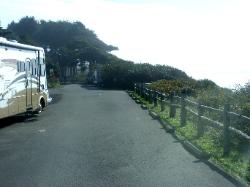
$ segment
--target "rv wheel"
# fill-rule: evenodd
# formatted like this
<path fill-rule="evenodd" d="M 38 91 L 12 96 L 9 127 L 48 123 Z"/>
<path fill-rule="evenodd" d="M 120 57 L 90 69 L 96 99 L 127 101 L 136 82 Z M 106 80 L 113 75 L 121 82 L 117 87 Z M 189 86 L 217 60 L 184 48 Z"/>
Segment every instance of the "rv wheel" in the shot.
<path fill-rule="evenodd" d="M 43 98 L 41 98 L 39 104 L 38 108 L 36 112 L 38 114 L 42 112 L 44 107 L 45 107 L 45 102 Z"/>
<path fill-rule="evenodd" d="M 45 107 L 45 101 L 43 97 L 42 99 L 41 97 L 39 106 L 41 111 L 39 112 L 42 112 Z"/>
<path fill-rule="evenodd" d="M 39 106 L 37 112 L 38 114 L 41 113 L 43 108 L 42 107 L 41 103 L 40 101 Z"/>

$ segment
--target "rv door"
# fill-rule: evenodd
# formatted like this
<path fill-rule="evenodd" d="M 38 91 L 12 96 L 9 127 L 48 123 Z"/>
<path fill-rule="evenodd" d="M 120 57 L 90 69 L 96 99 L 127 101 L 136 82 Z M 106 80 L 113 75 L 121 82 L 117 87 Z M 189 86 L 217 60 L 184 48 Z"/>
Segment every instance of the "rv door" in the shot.
<path fill-rule="evenodd" d="M 26 109 L 28 110 L 32 110 L 32 79 L 31 72 L 32 66 L 31 59 L 27 58 L 25 62 L 26 76 Z"/>

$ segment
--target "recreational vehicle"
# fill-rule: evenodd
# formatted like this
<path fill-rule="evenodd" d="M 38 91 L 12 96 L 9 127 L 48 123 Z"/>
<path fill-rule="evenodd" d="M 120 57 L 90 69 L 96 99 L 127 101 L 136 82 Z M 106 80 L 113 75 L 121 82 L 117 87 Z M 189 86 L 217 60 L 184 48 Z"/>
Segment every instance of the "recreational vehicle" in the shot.
<path fill-rule="evenodd" d="M 19 114 L 36 113 L 40 113 L 44 107 L 46 107 L 50 99 L 47 86 L 46 72 L 45 65 L 45 54 L 43 48 L 18 43 L 15 41 L 9 41 L 4 38 L 0 38 L 0 119 L 3 118 Z"/>

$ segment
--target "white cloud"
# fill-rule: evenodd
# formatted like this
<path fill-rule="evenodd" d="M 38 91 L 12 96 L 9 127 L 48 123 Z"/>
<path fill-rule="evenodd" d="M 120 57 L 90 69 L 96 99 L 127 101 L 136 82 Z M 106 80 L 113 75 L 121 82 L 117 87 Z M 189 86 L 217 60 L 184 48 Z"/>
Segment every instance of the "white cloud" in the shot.
<path fill-rule="evenodd" d="M 182 1 L 177 4 L 172 2 L 168 3 L 165 1 L 132 2 L 120 1 L 94 0 L 73 0 L 55 1 L 45 0 L 41 1 L 17 0 L 10 2 L 6 0 L 1 0 L 1 14 L 0 19 L 10 20 L 20 18 L 26 15 L 33 15 L 39 19 L 66 20 L 74 21 L 79 20 L 83 22 L 87 27 L 95 31 L 100 38 L 109 44 L 118 46 L 120 50 L 114 53 L 123 58 L 137 62 L 145 62 L 171 65 L 172 66 L 182 69 L 195 78 L 208 78 L 223 86 L 232 86 L 237 83 L 243 83 L 250 79 L 250 25 L 248 24 L 250 16 L 250 4 L 248 0 L 214 1 L 204 4 L 200 1 L 193 1 L 192 6 Z"/>

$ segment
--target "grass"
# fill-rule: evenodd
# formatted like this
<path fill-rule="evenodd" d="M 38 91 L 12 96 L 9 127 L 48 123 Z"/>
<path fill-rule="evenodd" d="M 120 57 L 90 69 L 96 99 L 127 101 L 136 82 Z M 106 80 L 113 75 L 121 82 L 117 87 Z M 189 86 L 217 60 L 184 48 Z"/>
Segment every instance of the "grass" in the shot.
<path fill-rule="evenodd" d="M 58 79 L 49 77 L 48 80 L 48 88 L 57 88 L 61 87 L 60 81 Z"/>
<path fill-rule="evenodd" d="M 60 88 L 61 86 L 62 85 L 58 82 L 48 82 L 48 88 Z"/>
<path fill-rule="evenodd" d="M 134 96 L 138 98 L 143 104 L 147 106 L 148 109 L 153 111 L 159 115 L 160 119 L 164 120 L 168 123 L 175 128 L 175 133 L 178 135 L 183 137 L 188 140 L 204 152 L 211 155 L 210 160 L 220 166 L 226 171 L 231 174 L 246 181 L 250 184 L 250 160 L 249 155 L 243 154 L 242 153 L 239 148 L 241 143 L 232 144 L 230 153 L 227 156 L 223 155 L 223 134 L 222 132 L 206 126 L 205 130 L 204 135 L 200 137 L 197 137 L 197 126 L 195 120 L 190 120 L 194 118 L 188 116 L 187 119 L 188 119 L 185 126 L 180 126 L 180 109 L 176 109 L 176 114 L 175 118 L 169 118 L 169 107 L 165 106 L 165 110 L 162 112 L 160 106 L 155 107 L 137 94 L 134 93 Z"/>

